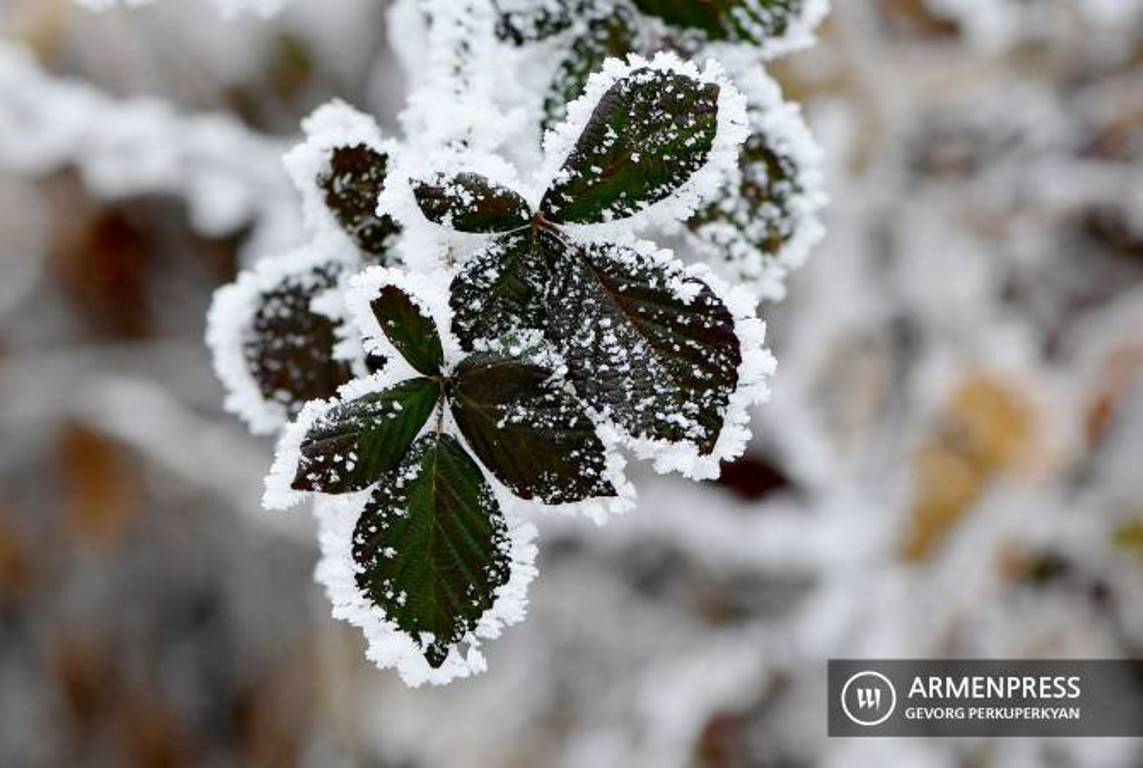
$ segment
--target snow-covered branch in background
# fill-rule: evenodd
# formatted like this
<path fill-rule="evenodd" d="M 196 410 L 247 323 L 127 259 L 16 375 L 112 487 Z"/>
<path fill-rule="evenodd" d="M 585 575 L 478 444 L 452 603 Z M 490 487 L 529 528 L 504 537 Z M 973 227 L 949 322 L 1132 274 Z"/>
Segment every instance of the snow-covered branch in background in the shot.
<path fill-rule="evenodd" d="M 296 243 L 300 229 L 296 201 L 280 162 L 287 144 L 251 131 L 224 114 L 184 115 L 167 103 L 153 98 L 115 99 L 80 81 L 53 77 L 41 70 L 27 48 L 0 42 L 0 169 L 36 177 L 74 166 L 92 193 L 111 200 L 146 194 L 168 194 L 185 200 L 192 225 L 205 236 L 229 235 L 249 223 L 255 226 L 245 252 L 259 253 Z"/>
<path fill-rule="evenodd" d="M 225 16 L 233 16 L 244 13 L 254 14 L 263 18 L 268 18 L 276 14 L 290 0 L 211 0 Z M 96 11 L 104 11 L 119 7 L 132 8 L 151 4 L 159 0 L 75 0 L 81 5 Z"/>

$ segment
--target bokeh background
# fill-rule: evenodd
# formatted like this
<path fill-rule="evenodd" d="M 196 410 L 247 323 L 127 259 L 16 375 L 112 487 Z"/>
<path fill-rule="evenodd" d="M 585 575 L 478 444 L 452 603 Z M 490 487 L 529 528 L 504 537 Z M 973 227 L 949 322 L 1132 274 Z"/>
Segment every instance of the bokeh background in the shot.
<path fill-rule="evenodd" d="M 780 366 L 772 402 L 755 413 L 756 443 L 717 483 L 698 485 L 642 473 L 639 511 L 602 528 L 568 519 L 546 521 L 528 620 L 488 647 L 490 672 L 440 689 L 407 690 L 394 674 L 369 667 L 358 631 L 334 621 L 311 573 L 317 556 L 309 514 L 260 512 L 259 493 L 272 448 L 226 414 L 202 336 L 210 293 L 257 257 L 298 241 L 297 203 L 278 161 L 310 109 L 335 96 L 374 112 L 390 130 L 404 98 L 380 0 L 292 0 L 278 17 L 225 19 L 205 0 L 178 0 L 96 14 L 65 0 L 0 0 L 0 766 L 972 766 L 1143 766 L 1139 740 L 828 740 L 825 735 L 825 658 L 849 656 L 1140 657 L 1143 643 L 1143 1 L 1122 0 L 838 0 L 818 45 L 770 68 L 806 113 L 826 153 L 829 234 L 781 303 L 764 307 Z"/>

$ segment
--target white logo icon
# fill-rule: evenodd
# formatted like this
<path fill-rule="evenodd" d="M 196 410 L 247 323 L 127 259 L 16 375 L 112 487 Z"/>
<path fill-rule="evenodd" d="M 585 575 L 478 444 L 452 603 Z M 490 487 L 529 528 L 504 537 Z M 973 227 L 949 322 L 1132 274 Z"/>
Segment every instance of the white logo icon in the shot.
<path fill-rule="evenodd" d="M 884 675 L 876 671 L 866 670 L 854 674 L 846 682 L 841 691 L 841 705 L 844 713 L 853 723 L 864 726 L 876 726 L 886 721 L 894 712 L 897 701 L 896 691 L 890 680 Z M 849 696 L 851 687 L 855 687 L 856 714 L 850 706 Z M 882 708 L 887 699 L 887 706 Z"/>

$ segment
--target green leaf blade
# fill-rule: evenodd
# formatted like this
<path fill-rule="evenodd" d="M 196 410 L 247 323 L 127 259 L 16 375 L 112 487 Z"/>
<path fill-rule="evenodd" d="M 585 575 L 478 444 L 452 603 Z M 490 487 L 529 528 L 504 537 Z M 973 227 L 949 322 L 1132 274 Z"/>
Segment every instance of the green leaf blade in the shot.
<path fill-rule="evenodd" d="M 381 329 L 387 338 L 413 368 L 426 376 L 440 375 L 444 360 L 442 342 L 434 320 L 424 314 L 409 294 L 392 284 L 380 287 L 380 295 L 370 302 L 370 307 Z"/>
<path fill-rule="evenodd" d="M 449 391 L 453 416 L 465 438 L 485 466 L 521 499 L 540 499 L 546 504 L 557 505 L 616 495 L 616 490 L 607 477 L 606 450 L 582 405 L 544 368 L 497 355 L 479 354 L 465 360 L 457 369 Z"/>
<path fill-rule="evenodd" d="M 475 173 L 461 173 L 456 175 L 439 177 L 431 181 L 413 181 L 414 196 L 423 214 L 432 222 L 459 232 L 482 234 L 502 233 L 528 226 L 532 212 L 526 200 L 511 190 Z"/>
<path fill-rule="evenodd" d="M 377 258 L 377 263 L 384 265 L 389 262 L 388 255 L 395 237 L 402 229 L 390 216 L 378 216 L 376 210 L 379 196 L 383 190 L 387 176 L 389 159 L 387 155 L 377 151 L 364 144 L 334 148 L 328 170 L 319 176 L 318 182 L 325 194 L 325 203 L 349 237 L 364 251 Z"/>
<path fill-rule="evenodd" d="M 500 507 L 480 468 L 454 437 L 432 432 L 417 441 L 401 464 L 388 472 L 370 498 L 354 530 L 352 556 L 359 569 L 357 585 L 402 631 L 411 636 L 434 669 L 443 665 L 451 649 L 476 627 L 481 617 L 495 603 L 496 591 L 508 581 L 511 572 L 510 541 Z"/>
<path fill-rule="evenodd" d="M 704 166 L 712 150 L 718 129 L 719 86 L 674 72 L 640 69 L 617 81 L 600 100 L 560 172 L 541 202 L 541 212 L 548 220 L 560 224 L 592 224 L 630 217 L 671 196 Z"/>
<path fill-rule="evenodd" d="M 658 18 L 670 26 L 700 31 L 708 40 L 729 40 L 760 45 L 771 39 L 785 34 L 794 20 L 802 14 L 807 0 L 633 0 L 634 4 L 644 13 Z"/>
<path fill-rule="evenodd" d="M 564 263 L 546 296 L 549 320 L 548 337 L 560 350 L 569 370 L 568 377 L 580 398 L 606 415 L 634 437 L 672 443 L 693 443 L 704 456 L 714 451 L 730 400 L 737 387 L 742 350 L 731 311 L 705 283 L 684 274 L 680 268 L 627 248 L 597 246 L 585 247 L 549 236 L 543 243 L 551 261 Z"/>
<path fill-rule="evenodd" d="M 314 423 L 301 441 L 299 462 L 291 486 L 294 490 L 338 494 L 360 491 L 370 486 L 401 461 L 428 420 L 440 397 L 440 384 L 429 379 L 421 378 L 407 381 L 385 390 L 336 405 Z"/>

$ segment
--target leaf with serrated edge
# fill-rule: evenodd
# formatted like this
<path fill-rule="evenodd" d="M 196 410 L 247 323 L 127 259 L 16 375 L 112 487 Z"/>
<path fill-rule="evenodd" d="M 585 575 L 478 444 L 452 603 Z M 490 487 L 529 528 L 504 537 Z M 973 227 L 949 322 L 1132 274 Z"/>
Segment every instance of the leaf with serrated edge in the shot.
<path fill-rule="evenodd" d="M 555 275 L 546 294 L 549 340 L 558 347 L 569 370 L 568 377 L 580 397 L 636 437 L 675 443 L 688 442 L 697 445 L 700 455 L 708 455 L 714 450 L 732 393 L 737 389 L 742 352 L 732 313 L 705 283 L 684 273 L 678 266 L 628 248 L 613 246 L 584 246 L 547 233 L 540 241 Z"/>
<path fill-rule="evenodd" d="M 317 179 L 325 195 L 325 202 L 349 237 L 364 251 L 375 256 L 385 256 L 391 247 L 394 238 L 400 231 L 399 225 L 390 217 L 376 215 L 377 201 L 384 188 L 388 170 L 388 156 L 362 144 L 335 148 L 330 158 L 329 169 Z"/>
<path fill-rule="evenodd" d="M 531 216 L 531 209 L 526 200 L 513 191 L 475 173 L 461 173 L 456 175 L 435 178 L 431 181 L 416 181 L 412 183 L 414 196 L 423 214 L 431 221 L 459 232 L 483 234 L 502 233 L 528 226 Z"/>
<path fill-rule="evenodd" d="M 450 289 L 450 305 L 453 311 L 452 330 L 466 350 L 472 351 L 485 342 L 492 342 L 525 329 L 541 329 L 544 322 L 544 309 L 541 299 L 550 277 L 541 257 L 536 254 L 533 246 L 534 234 L 529 231 L 501 238 L 467 260 L 453 280 Z"/>
<path fill-rule="evenodd" d="M 427 376 L 440 375 L 444 359 L 441 340 L 434 320 L 423 313 L 416 302 L 404 291 L 394 285 L 384 285 L 379 290 L 379 296 L 369 303 L 383 333 L 414 369 Z"/>
<path fill-rule="evenodd" d="M 425 377 L 406 381 L 388 389 L 335 405 L 315 421 L 301 441 L 299 461 L 291 487 L 295 490 L 337 494 L 363 490 L 378 480 L 381 475 L 399 463 L 427 421 L 440 397 L 440 384 Z"/>
<path fill-rule="evenodd" d="M 316 296 L 336 286 L 340 267 L 332 262 L 301 273 L 286 275 L 273 287 L 258 294 L 254 312 L 242 349 L 246 366 L 265 399 L 283 405 L 289 417 L 295 416 L 307 401 L 332 397 L 340 386 L 353 377 L 349 363 L 334 358 L 337 322 L 312 310 L 311 303 Z"/>
<path fill-rule="evenodd" d="M 352 556 L 359 569 L 357 577 L 358 588 L 418 644 L 431 667 L 438 668 L 446 661 L 451 648 L 475 629 L 482 615 L 493 606 L 497 590 L 509 580 L 511 567 L 509 536 L 499 505 L 480 468 L 455 439 L 446 434 L 430 433 L 417 441 L 400 465 L 385 475 L 367 503 L 354 532 Z"/>
<path fill-rule="evenodd" d="M 483 464 L 516 495 L 525 499 L 539 498 L 546 504 L 557 505 L 616 495 L 616 489 L 606 477 L 606 451 L 582 405 L 554 379 L 548 369 L 500 356 L 478 353 L 459 364 L 448 389 L 453 415 L 459 428 Z"/>
<path fill-rule="evenodd" d="M 762 44 L 768 39 L 785 34 L 792 21 L 803 13 L 807 0 L 633 0 L 634 4 L 644 13 L 658 18 L 670 26 L 699 30 L 710 40 L 730 40 Z"/>
<path fill-rule="evenodd" d="M 634 71 L 611 86 L 598 103 L 567 160 L 541 202 L 540 210 L 551 222 L 567 224 L 592 224 L 630 217 L 671 196 L 706 164 L 718 131 L 718 107 L 720 86 L 678 73 L 644 68 Z"/>

